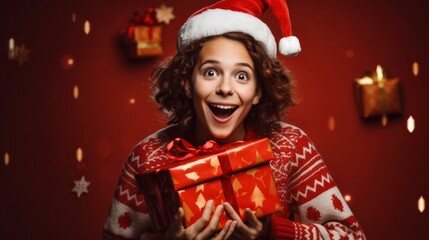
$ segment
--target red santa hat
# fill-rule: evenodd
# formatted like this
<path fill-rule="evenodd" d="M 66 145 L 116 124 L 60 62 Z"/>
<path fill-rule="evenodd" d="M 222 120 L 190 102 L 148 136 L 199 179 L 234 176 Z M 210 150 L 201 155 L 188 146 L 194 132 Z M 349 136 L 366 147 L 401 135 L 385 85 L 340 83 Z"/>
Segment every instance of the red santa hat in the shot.
<path fill-rule="evenodd" d="M 265 45 L 267 52 L 270 57 L 275 58 L 277 50 L 277 45 L 274 37 L 268 26 L 260 19 L 268 7 L 273 12 L 281 27 L 282 33 L 282 37 L 279 42 L 279 51 L 282 55 L 291 56 L 298 54 L 301 50 L 300 44 L 298 38 L 292 35 L 291 25 L 288 8 L 285 0 L 222 0 L 212 5 L 204 8 L 191 15 L 180 29 L 177 43 L 178 49 L 194 40 L 210 36 L 219 35 L 228 32 L 243 32 L 252 36 L 257 40 L 261 42 Z"/>

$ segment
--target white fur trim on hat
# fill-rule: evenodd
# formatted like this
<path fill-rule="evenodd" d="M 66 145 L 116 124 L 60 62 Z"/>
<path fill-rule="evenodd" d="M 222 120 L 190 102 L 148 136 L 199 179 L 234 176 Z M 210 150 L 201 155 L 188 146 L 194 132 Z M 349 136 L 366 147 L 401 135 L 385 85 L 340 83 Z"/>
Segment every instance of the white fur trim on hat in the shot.
<path fill-rule="evenodd" d="M 293 56 L 297 54 L 301 51 L 300 43 L 297 37 L 293 36 L 288 36 L 290 37 L 285 37 L 280 39 L 279 44 L 279 52 L 284 55 L 287 56 Z"/>
<path fill-rule="evenodd" d="M 235 11 L 220 9 L 211 9 L 203 12 L 188 19 L 180 29 L 176 47 L 180 48 L 190 43 L 191 41 L 205 37 L 218 35 L 229 32 L 243 32 L 253 36 L 256 40 L 261 42 L 265 45 L 267 52 L 270 57 L 275 58 L 277 49 L 275 38 L 266 24 L 258 18 L 245 13 Z"/>

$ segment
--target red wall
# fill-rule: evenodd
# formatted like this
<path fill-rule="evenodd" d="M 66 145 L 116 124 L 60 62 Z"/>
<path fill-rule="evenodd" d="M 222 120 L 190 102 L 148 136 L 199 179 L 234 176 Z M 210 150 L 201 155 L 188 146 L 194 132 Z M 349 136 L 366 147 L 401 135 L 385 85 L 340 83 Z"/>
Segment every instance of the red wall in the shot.
<path fill-rule="evenodd" d="M 121 167 L 132 147 L 141 139 L 165 124 L 148 96 L 147 77 L 157 62 L 174 53 L 176 32 L 190 14 L 214 0 L 175 1 L 171 0 L 157 1 L 129 0 L 123 1 L 34 1 L 15 0 L 3 3 L 0 12 L 0 71 L 1 111 L 0 154 L 0 239 L 99 239 L 110 202 Z M 291 70 L 296 79 L 299 104 L 293 108 L 287 121 L 299 126 L 307 132 L 324 158 L 342 192 L 352 196 L 351 207 L 370 239 L 425 239 L 429 220 L 428 209 L 421 214 L 416 207 L 420 195 L 429 200 L 429 155 L 425 138 L 429 133 L 428 95 L 429 37 L 427 5 L 424 1 L 369 1 L 332 1 L 288 0 L 295 34 L 300 38 L 303 52 L 293 59 L 280 58 Z M 391 119 L 384 128 L 378 121 L 363 122 L 357 114 L 353 93 L 353 81 L 367 70 L 375 70 L 376 64 L 380 64 L 401 80 L 405 114 L 402 118 Z M 140 61 L 128 61 L 117 42 L 118 33 L 127 23 L 132 13 L 151 7 L 159 7 L 162 3 L 173 7 L 176 18 L 163 28 L 164 56 Z M 17 45 L 23 43 L 30 51 L 29 60 L 20 67 L 17 62 L 7 60 L 8 38 L 14 38 Z M 89 193 L 78 198 L 72 191 L 75 181 L 84 176 L 90 182 Z M 61 68 L 61 58 L 66 55 L 74 56 L 75 64 L 70 70 Z M 278 37 L 280 32 L 276 21 L 270 12 L 264 17 Z M 406 130 L 406 120 L 410 114 L 416 119 L 416 129 L 412 134 Z M 74 154 L 79 146 L 83 149 L 83 161 L 78 163 Z M 83 24 L 87 19 L 92 24 L 89 36 L 83 33 Z M 413 61 L 420 65 L 420 73 L 416 77 L 411 72 Z M 335 131 L 328 130 L 328 119 L 332 116 L 335 120 Z M 75 85 L 79 86 L 80 94 L 76 101 L 71 93 Z M 10 161 L 7 167 L 3 162 L 4 153 L 9 153 Z M 76 13 L 76 22 L 72 24 L 72 13 Z M 129 104 L 129 98 L 135 98 L 136 104 Z"/>

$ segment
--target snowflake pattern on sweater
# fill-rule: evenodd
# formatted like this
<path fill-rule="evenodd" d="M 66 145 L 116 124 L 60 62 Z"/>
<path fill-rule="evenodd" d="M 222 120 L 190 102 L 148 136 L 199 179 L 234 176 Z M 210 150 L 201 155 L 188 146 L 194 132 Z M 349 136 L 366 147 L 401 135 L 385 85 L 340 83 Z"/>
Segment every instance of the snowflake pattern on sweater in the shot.
<path fill-rule="evenodd" d="M 332 178 L 320 155 L 306 134 L 300 129 L 292 125 L 282 122 L 278 122 L 270 136 L 270 141 L 275 157 L 270 163 L 273 174 L 284 209 L 282 213 L 272 216 L 271 239 L 365 239 L 363 232 Z M 151 231 L 150 218 L 142 195 L 138 194 L 134 176 L 166 164 L 170 162 L 165 153 L 166 145 L 175 137 L 177 131 L 176 126 L 170 126 L 147 137 L 134 148 L 123 167 L 111 205 L 109 213 L 103 232 L 103 239 L 138 239 L 142 232 Z M 300 221 L 296 222 L 288 219 L 290 213 L 299 215 Z"/>

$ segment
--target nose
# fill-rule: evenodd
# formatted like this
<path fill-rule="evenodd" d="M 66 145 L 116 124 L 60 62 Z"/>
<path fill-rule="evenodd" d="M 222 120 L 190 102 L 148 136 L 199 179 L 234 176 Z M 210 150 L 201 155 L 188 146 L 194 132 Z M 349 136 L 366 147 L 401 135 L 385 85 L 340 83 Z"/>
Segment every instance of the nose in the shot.
<path fill-rule="evenodd" d="M 232 87 L 231 82 L 227 77 L 223 77 L 225 78 L 222 78 L 216 90 L 216 94 L 226 96 L 235 94 Z"/>

